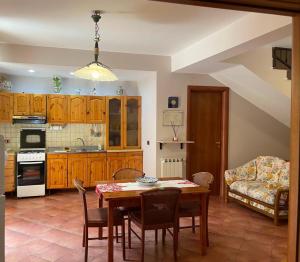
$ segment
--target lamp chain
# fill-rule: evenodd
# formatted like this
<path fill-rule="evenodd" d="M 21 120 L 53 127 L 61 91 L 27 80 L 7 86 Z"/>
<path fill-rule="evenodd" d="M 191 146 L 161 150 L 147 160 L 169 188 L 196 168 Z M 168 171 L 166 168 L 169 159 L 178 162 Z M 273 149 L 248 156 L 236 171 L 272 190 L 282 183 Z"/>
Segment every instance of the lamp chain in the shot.
<path fill-rule="evenodd" d="M 98 22 L 96 22 L 95 25 L 95 42 L 99 42 L 100 40 L 99 29 Z"/>

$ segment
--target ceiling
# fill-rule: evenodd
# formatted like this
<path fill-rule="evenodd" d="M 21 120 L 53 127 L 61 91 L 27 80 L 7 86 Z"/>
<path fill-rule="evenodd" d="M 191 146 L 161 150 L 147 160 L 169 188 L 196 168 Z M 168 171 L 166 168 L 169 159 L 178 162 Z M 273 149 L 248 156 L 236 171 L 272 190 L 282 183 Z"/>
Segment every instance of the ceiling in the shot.
<path fill-rule="evenodd" d="M 100 46 L 102 50 L 116 52 L 137 53 L 163 55 L 172 55 L 182 49 L 198 41 L 212 33 L 232 23 L 248 13 L 226 10 L 188 6 L 156 2 L 145 0 L 62 0 L 53 0 L 49 1 L 43 0 L 0 0 L 1 5 L 0 14 L 0 42 L 39 46 L 68 48 L 89 50 L 93 48 L 94 25 L 90 17 L 91 10 L 96 9 L 104 10 L 104 15 L 100 22 L 101 42 Z"/>

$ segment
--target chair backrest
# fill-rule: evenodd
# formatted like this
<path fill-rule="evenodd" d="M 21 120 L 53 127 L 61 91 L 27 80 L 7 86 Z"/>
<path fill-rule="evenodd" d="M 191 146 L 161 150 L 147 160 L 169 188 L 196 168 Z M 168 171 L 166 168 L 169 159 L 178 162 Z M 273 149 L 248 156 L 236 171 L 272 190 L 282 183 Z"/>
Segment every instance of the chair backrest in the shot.
<path fill-rule="evenodd" d="M 179 198 L 182 191 L 178 188 L 173 188 L 169 187 L 169 188 L 154 189 L 141 193 L 141 212 L 142 224 L 145 226 L 154 225 L 152 226 L 158 225 L 156 226 L 163 225 L 171 225 L 175 226 L 177 222 L 178 216 L 178 212 Z"/>
<path fill-rule="evenodd" d="M 136 169 L 130 168 L 124 168 L 117 170 L 113 175 L 113 180 L 119 180 L 132 179 L 136 179 L 142 177 L 144 177 L 144 173 L 141 171 Z"/>
<path fill-rule="evenodd" d="M 214 181 L 214 177 L 211 173 L 207 172 L 198 172 L 200 173 L 193 174 L 193 181 L 194 183 L 204 187 L 209 188 L 213 181 Z"/>
<path fill-rule="evenodd" d="M 84 187 L 83 186 L 83 181 L 79 180 L 80 179 L 75 178 L 73 181 L 74 186 L 78 189 L 79 193 L 82 197 L 83 203 L 84 215 L 85 223 L 87 224 L 88 219 L 87 212 L 87 206 L 86 195 L 86 191 Z"/>

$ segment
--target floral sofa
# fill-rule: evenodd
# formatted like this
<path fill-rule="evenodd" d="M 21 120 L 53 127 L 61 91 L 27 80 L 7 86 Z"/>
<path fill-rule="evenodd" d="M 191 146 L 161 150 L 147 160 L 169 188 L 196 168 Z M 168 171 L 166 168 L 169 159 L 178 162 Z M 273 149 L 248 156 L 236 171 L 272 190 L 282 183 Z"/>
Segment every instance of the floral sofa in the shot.
<path fill-rule="evenodd" d="M 254 210 L 264 214 L 274 219 L 274 223 L 277 225 L 281 219 L 288 219 L 288 205 L 289 183 L 289 162 L 276 157 L 268 156 L 260 156 L 240 167 L 230 170 L 225 171 L 225 180 L 227 187 L 227 201 L 231 200 L 236 201 Z"/>

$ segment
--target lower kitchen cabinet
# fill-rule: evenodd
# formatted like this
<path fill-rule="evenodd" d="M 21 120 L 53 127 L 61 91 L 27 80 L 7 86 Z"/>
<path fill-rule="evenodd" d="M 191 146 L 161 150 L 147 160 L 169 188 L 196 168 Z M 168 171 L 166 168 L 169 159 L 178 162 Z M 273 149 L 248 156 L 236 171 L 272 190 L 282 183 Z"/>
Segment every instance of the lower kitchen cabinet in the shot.
<path fill-rule="evenodd" d="M 84 182 L 83 183 L 84 187 L 88 187 L 89 185 L 89 178 L 87 172 L 87 154 L 68 154 L 68 188 L 74 188 L 73 181 L 75 178 L 79 179 Z"/>
<path fill-rule="evenodd" d="M 47 189 L 62 189 L 67 187 L 67 178 L 68 174 L 67 170 L 68 168 L 68 164 L 67 155 L 65 154 L 49 154 L 47 157 Z"/>
<path fill-rule="evenodd" d="M 106 153 L 99 153 L 95 154 L 88 154 L 87 164 L 88 168 L 88 172 L 87 172 L 89 180 L 89 187 L 93 187 L 96 186 L 97 182 L 96 184 L 97 181 L 107 180 L 106 169 Z"/>
<path fill-rule="evenodd" d="M 107 155 L 107 180 L 111 180 L 114 173 L 118 170 L 122 168 L 132 168 L 143 171 L 143 152 L 141 151 L 137 151 L 133 152 L 108 152 Z"/>
<path fill-rule="evenodd" d="M 13 154 L 8 154 L 8 156 L 5 165 L 5 192 L 10 192 L 15 191 L 15 155 Z"/>
<path fill-rule="evenodd" d="M 121 168 L 134 168 L 143 171 L 143 153 L 139 151 L 134 152 L 119 152 L 97 153 L 81 153 L 71 154 L 67 153 L 61 154 L 47 154 L 47 189 L 55 189 L 74 188 L 73 181 L 76 178 L 82 180 L 85 187 L 95 187 L 97 181 L 112 180 L 112 176 L 114 172 Z"/>

